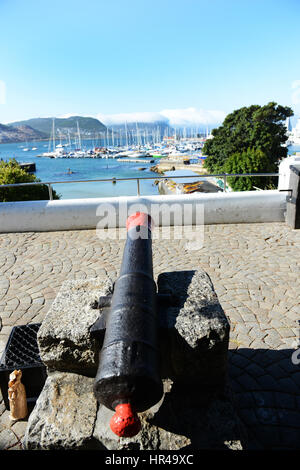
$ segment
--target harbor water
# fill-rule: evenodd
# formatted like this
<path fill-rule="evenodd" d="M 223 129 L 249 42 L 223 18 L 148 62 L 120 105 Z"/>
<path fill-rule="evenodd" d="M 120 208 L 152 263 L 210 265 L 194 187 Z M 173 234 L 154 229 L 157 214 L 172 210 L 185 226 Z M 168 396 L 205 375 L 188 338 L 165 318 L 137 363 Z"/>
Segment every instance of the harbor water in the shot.
<path fill-rule="evenodd" d="M 62 181 L 87 180 L 100 179 L 123 178 L 132 178 L 153 177 L 154 179 L 140 182 L 140 190 L 141 194 L 146 195 L 158 194 L 157 188 L 154 183 L 156 176 L 149 168 L 155 164 L 150 163 L 151 157 L 149 163 L 145 163 L 145 157 L 142 162 L 133 163 L 124 161 L 120 162 L 112 158 L 105 159 L 97 158 L 60 158 L 38 157 L 41 153 L 47 152 L 48 146 L 48 142 L 0 144 L 0 158 L 8 162 L 9 158 L 14 158 L 19 162 L 33 162 L 36 166 L 36 170 L 35 175 L 43 182 Z M 86 183 L 53 184 L 53 189 L 64 199 L 104 197 L 127 195 L 137 195 L 137 185 L 136 180 L 112 183 L 111 181 L 106 182 Z M 85 141 L 85 147 L 92 148 L 88 141 Z M 38 150 L 30 150 L 35 146 Z M 22 148 L 30 148 L 25 152 Z M 142 171 L 138 168 L 146 168 Z"/>
<path fill-rule="evenodd" d="M 115 183 L 111 181 L 105 182 L 70 183 L 68 182 L 79 180 L 107 179 L 116 178 L 134 178 L 153 177 L 153 180 L 140 181 L 140 193 L 143 195 L 151 195 L 158 194 L 158 187 L 153 183 L 158 176 L 149 169 L 155 164 L 150 162 L 150 158 L 142 158 L 140 162 L 118 161 L 112 158 L 59 158 L 39 157 L 42 153 L 47 152 L 48 146 L 48 142 L 43 141 L 39 142 L 21 143 L 0 144 L 0 158 L 7 161 L 11 158 L 15 158 L 19 163 L 32 162 L 36 164 L 36 175 L 42 182 L 65 181 L 69 184 L 54 184 L 53 189 L 64 199 L 103 197 L 120 196 L 124 195 L 133 196 L 137 194 L 137 184 L 136 180 L 126 181 L 119 181 Z M 166 171 L 166 176 L 176 178 L 176 176 L 194 174 L 189 170 Z M 300 150 L 300 146 L 292 146 L 288 147 L 289 155 Z M 92 141 L 84 141 L 84 146 L 88 149 L 93 148 Z M 190 178 L 186 180 L 177 179 L 177 182 L 193 182 Z M 195 174 L 195 182 L 200 178 Z M 23 148 L 30 148 L 25 152 Z M 31 150 L 34 146 L 37 150 Z M 144 167 L 144 171 L 139 169 Z M 149 163 L 145 163 L 146 159 Z"/>

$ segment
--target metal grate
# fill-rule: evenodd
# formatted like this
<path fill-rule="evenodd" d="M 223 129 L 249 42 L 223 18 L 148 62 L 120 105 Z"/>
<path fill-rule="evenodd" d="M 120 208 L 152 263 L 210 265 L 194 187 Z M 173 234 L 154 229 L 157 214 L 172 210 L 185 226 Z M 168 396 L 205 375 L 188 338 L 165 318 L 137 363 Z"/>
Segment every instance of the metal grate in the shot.
<path fill-rule="evenodd" d="M 26 388 L 27 402 L 34 402 L 39 395 L 43 387 L 47 377 L 46 368 L 41 360 L 37 340 L 37 333 L 41 324 L 37 323 L 34 324 L 22 325 L 13 327 L 0 362 L 0 387 L 6 408 L 9 409 L 8 388 L 9 375 L 14 369 L 22 369 L 22 382 Z"/>
<path fill-rule="evenodd" d="M 41 362 L 37 341 L 37 334 L 40 324 L 33 324 L 29 325 L 25 325 L 14 327 L 10 336 L 4 353 L 1 360 L 0 366 L 3 367 L 10 368 L 25 367 L 29 365 L 40 364 Z"/>

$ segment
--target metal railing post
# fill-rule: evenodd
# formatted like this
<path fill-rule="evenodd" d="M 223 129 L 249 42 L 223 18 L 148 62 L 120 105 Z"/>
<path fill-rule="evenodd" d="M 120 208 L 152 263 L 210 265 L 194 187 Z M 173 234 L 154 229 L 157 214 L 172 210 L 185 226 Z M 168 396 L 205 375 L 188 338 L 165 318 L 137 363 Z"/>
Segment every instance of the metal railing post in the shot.
<path fill-rule="evenodd" d="M 226 188 L 227 176 L 225 172 L 223 182 L 223 187 L 224 185 L 223 191 L 226 192 Z"/>
<path fill-rule="evenodd" d="M 138 177 L 137 180 L 137 195 L 140 196 L 140 181 Z"/>
<path fill-rule="evenodd" d="M 48 184 L 49 196 L 49 200 L 53 200 L 53 194 L 51 184 Z"/>

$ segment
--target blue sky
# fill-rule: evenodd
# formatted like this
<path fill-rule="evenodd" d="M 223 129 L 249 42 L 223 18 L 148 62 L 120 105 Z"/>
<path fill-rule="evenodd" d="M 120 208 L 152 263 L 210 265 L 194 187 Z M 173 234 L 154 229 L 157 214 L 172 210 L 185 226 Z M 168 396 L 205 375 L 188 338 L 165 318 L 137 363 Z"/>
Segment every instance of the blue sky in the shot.
<path fill-rule="evenodd" d="M 224 115 L 239 107 L 266 103 L 273 100 L 281 104 L 291 106 L 300 115 L 300 0 L 139 0 L 50 0 L 0 0 L 0 123 L 40 116 L 59 116 L 67 114 L 79 114 L 112 118 L 121 113 L 158 113 L 167 109 L 172 120 L 174 112 L 180 121 L 180 111 L 186 116 L 190 112 L 204 121 L 207 112 L 211 119 Z M 209 114 L 211 110 L 217 110 L 222 114 Z"/>

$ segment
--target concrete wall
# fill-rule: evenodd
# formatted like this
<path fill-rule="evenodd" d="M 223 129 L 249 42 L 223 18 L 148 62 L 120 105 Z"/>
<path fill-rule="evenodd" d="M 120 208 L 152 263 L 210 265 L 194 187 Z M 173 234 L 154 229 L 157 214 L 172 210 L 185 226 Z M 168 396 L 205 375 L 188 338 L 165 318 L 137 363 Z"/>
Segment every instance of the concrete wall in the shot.
<path fill-rule="evenodd" d="M 279 170 L 278 189 L 281 190 L 286 190 L 291 188 L 291 173 L 290 168 L 291 166 L 295 166 L 296 168 L 300 168 L 300 155 L 299 153 L 295 155 L 292 155 L 282 160 L 280 164 L 279 165 Z"/>
<path fill-rule="evenodd" d="M 247 223 L 266 222 L 285 222 L 286 198 L 288 193 L 273 190 L 271 191 L 256 191 L 229 193 L 178 195 L 164 195 L 137 197 L 123 197 L 88 199 L 79 199 L 4 203 L 0 203 L 0 232 L 52 231 L 63 230 L 92 229 L 97 227 L 125 227 L 127 215 L 138 210 L 149 210 L 157 225 L 203 224 L 203 218 L 205 224 Z"/>

